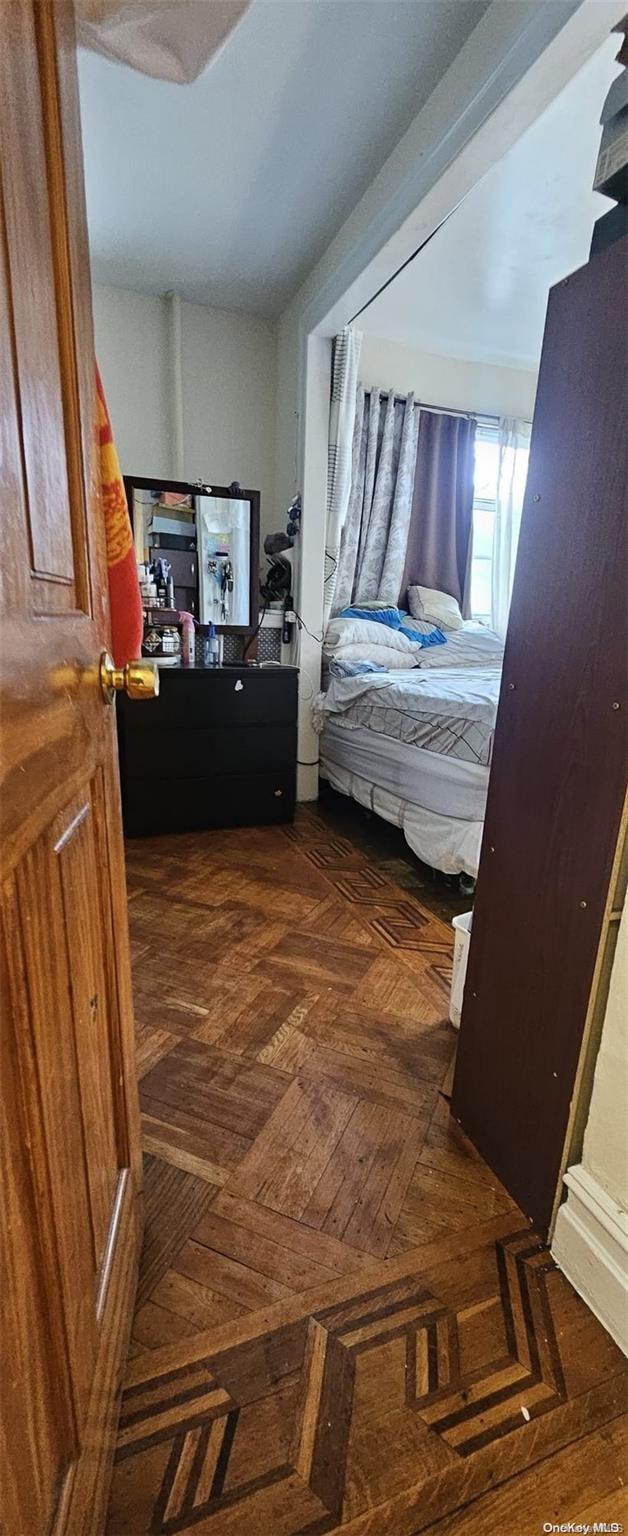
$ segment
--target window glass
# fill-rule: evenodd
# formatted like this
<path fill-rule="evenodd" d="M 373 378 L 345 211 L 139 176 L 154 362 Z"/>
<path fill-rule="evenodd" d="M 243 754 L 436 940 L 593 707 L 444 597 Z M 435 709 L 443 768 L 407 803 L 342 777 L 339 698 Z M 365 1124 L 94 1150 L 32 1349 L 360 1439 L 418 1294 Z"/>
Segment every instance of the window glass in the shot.
<path fill-rule="evenodd" d="M 494 503 L 497 492 L 497 482 L 499 463 L 499 449 L 496 430 L 489 439 L 487 429 L 483 429 L 483 435 L 476 438 L 475 451 L 474 484 L 474 495 L 476 500 L 489 500 Z"/>
<path fill-rule="evenodd" d="M 499 446 L 496 428 L 479 426 L 476 433 L 474 472 L 473 541 L 471 579 L 471 608 L 473 617 L 490 623 L 493 544 L 499 461 Z"/>

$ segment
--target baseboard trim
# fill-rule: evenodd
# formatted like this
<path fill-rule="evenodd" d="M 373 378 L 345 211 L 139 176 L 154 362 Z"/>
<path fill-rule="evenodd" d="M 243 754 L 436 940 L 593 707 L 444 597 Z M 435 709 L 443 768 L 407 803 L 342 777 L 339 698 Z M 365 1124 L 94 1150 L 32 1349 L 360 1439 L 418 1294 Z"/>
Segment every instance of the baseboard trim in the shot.
<path fill-rule="evenodd" d="M 559 1209 L 552 1246 L 552 1254 L 559 1267 L 624 1353 L 628 1356 L 628 1218 L 586 1168 L 579 1164 L 566 1172 L 564 1181 L 568 1191 L 567 1199 Z"/>

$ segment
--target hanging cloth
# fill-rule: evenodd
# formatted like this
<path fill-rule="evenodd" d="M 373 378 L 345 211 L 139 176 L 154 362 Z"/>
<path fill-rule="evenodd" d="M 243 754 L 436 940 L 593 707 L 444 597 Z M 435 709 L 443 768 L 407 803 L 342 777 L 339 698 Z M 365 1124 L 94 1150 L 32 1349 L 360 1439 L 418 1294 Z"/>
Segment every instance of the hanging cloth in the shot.
<path fill-rule="evenodd" d="M 252 0 L 76 0 L 78 41 L 83 46 L 153 77 L 181 84 L 190 83 L 202 74 L 210 60 L 215 57 L 248 8 Z"/>
<path fill-rule="evenodd" d="M 459 602 L 464 617 L 470 617 L 470 577 L 474 484 L 474 453 L 476 421 L 465 416 L 421 410 L 413 496 L 405 564 L 400 586 L 399 601 L 405 605 L 408 586 L 418 584 L 447 593 Z"/>
<path fill-rule="evenodd" d="M 492 575 L 492 627 L 503 639 L 506 634 L 512 593 L 528 466 L 531 431 L 531 424 L 525 421 L 504 418 L 500 421 L 499 436 L 499 466 L 493 546 Z"/>
<path fill-rule="evenodd" d="M 101 502 L 105 531 L 113 659 L 117 667 L 140 657 L 143 629 L 143 617 L 135 550 L 126 496 L 100 374 L 96 367 L 97 417 Z"/>
<path fill-rule="evenodd" d="M 333 348 L 332 379 L 328 442 L 327 502 L 326 509 L 323 626 L 325 630 L 333 610 L 342 535 L 347 513 L 351 488 L 352 454 L 356 408 L 357 375 L 362 336 L 347 326 L 335 339 Z"/>

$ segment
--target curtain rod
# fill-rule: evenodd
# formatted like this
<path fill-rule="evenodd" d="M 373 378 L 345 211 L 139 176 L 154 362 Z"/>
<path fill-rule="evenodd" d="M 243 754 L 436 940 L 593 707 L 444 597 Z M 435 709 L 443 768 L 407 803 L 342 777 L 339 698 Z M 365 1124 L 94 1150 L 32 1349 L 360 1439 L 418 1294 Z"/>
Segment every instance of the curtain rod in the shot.
<path fill-rule="evenodd" d="M 458 410 L 437 405 L 429 404 L 418 399 L 416 403 L 420 409 L 442 414 L 448 414 L 474 420 L 478 422 L 492 422 L 499 423 L 500 417 L 489 413 L 482 413 L 470 411 Z M 403 394 L 395 393 L 394 398 L 396 403 L 406 403 L 408 396 Z M 376 386 L 371 386 L 364 389 L 365 395 L 370 395 Z M 389 397 L 391 391 L 380 388 L 380 394 Z"/>

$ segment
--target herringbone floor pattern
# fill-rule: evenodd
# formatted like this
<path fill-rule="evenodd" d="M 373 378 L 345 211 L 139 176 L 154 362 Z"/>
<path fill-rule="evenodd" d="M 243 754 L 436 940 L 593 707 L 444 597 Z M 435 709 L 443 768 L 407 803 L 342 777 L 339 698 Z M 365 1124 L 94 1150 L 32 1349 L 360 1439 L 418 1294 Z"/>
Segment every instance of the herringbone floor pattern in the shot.
<path fill-rule="evenodd" d="M 511 1529 L 519 1536 L 542 1529 L 542 1520 L 576 1518 L 596 1502 L 610 1520 L 622 1518 L 621 1440 L 625 1382 L 622 1357 L 562 1277 L 509 1198 L 450 1118 L 447 1091 L 455 1036 L 446 1021 L 451 954 L 450 926 L 428 905 L 407 857 L 377 857 L 377 833 L 356 837 L 330 813 L 301 809 L 294 826 L 135 842 L 129 850 L 129 886 L 146 1167 L 147 1228 L 111 1501 L 109 1536 L 190 1531 L 216 1536 L 307 1536 L 341 1530 L 355 1536 L 405 1536 L 431 1529 L 443 1536 Z M 589 1474 L 574 1479 L 575 1449 Z"/>

